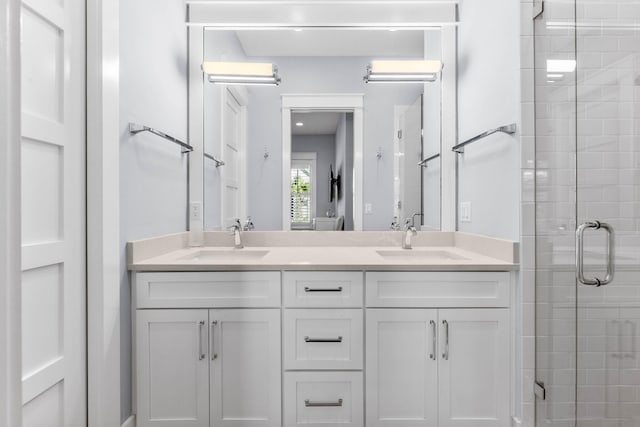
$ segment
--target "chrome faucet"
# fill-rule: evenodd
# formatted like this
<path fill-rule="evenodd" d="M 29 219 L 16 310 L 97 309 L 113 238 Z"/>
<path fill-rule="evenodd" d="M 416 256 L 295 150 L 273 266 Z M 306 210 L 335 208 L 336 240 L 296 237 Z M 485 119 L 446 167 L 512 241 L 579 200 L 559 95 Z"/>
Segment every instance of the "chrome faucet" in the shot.
<path fill-rule="evenodd" d="M 255 229 L 255 227 L 250 216 L 247 216 L 245 223 L 243 227 L 243 231 L 250 231 Z"/>
<path fill-rule="evenodd" d="M 237 249 L 241 249 L 244 247 L 241 241 L 241 234 L 242 226 L 240 221 L 237 217 L 235 220 L 235 224 L 228 228 L 232 231 L 232 232 L 234 236 L 234 248 Z"/>
<path fill-rule="evenodd" d="M 404 230 L 405 232 L 402 243 L 402 249 L 412 249 L 412 237 L 418 233 L 414 225 L 412 225 L 412 218 L 407 218 L 405 221 Z"/>

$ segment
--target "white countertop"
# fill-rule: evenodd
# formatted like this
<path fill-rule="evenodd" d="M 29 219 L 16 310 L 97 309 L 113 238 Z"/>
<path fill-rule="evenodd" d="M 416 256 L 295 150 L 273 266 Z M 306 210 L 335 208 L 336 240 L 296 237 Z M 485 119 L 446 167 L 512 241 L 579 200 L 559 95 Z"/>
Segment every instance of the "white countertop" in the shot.
<path fill-rule="evenodd" d="M 518 243 L 462 233 L 432 232 L 420 232 L 414 238 L 413 250 L 405 250 L 400 247 L 402 232 L 246 232 L 242 234 L 245 247 L 241 249 L 232 249 L 230 232 L 207 232 L 204 236 L 204 246 L 189 247 L 189 233 L 183 233 L 128 243 L 128 264 L 131 271 L 195 271 L 266 270 L 345 270 L 410 271 L 510 271 L 518 269 L 517 259 Z"/>

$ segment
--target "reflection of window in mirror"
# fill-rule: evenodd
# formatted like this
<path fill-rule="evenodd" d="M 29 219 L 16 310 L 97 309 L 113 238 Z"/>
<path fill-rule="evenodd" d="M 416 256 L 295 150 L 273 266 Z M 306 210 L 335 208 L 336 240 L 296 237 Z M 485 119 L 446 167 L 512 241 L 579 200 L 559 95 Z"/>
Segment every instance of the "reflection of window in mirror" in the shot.
<path fill-rule="evenodd" d="M 313 212 L 315 211 L 316 163 L 316 153 L 297 153 L 292 153 L 291 170 L 291 225 L 292 229 L 305 230 L 309 230 L 313 228 Z"/>

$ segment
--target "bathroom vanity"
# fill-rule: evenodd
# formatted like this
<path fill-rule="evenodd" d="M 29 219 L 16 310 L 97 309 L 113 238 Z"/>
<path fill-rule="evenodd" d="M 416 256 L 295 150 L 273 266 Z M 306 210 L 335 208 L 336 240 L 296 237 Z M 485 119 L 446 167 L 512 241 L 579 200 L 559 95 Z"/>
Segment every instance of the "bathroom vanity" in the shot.
<path fill-rule="evenodd" d="M 339 425 L 376 427 L 419 426 L 510 426 L 513 361 L 511 312 L 518 244 L 460 233 L 418 233 L 412 250 L 400 249 L 401 233 L 317 233 L 243 233 L 245 249 L 231 249 L 229 233 L 206 233 L 204 247 L 189 248 L 187 233 L 129 243 L 129 265 L 133 277 L 135 372 L 135 404 L 138 426 L 318 426 Z"/>

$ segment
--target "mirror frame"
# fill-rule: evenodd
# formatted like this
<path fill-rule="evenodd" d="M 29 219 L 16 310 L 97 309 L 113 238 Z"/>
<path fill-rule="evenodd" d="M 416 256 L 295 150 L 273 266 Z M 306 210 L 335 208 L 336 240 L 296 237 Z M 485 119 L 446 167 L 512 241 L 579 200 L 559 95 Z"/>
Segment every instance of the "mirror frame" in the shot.
<path fill-rule="evenodd" d="M 204 181 L 203 146 L 204 136 L 203 103 L 205 78 L 201 70 L 204 52 L 204 27 L 233 30 L 244 28 L 258 29 L 324 27 L 378 29 L 382 28 L 415 29 L 440 28 L 442 33 L 442 59 L 444 66 L 441 76 L 442 93 L 441 110 L 441 231 L 455 231 L 457 222 L 457 157 L 451 149 L 457 142 L 457 5 L 453 3 L 407 0 L 334 2 L 330 1 L 263 1 L 259 2 L 239 0 L 233 2 L 212 0 L 207 2 L 187 0 L 189 83 L 188 94 L 189 102 L 189 142 L 194 148 L 189 158 L 189 208 L 188 220 L 191 236 L 192 244 L 200 244 L 202 237 L 196 238 L 204 229 L 203 201 L 204 197 Z M 362 202 L 354 206 L 354 218 L 363 215 Z M 362 195 L 362 185 L 359 190 Z"/>

